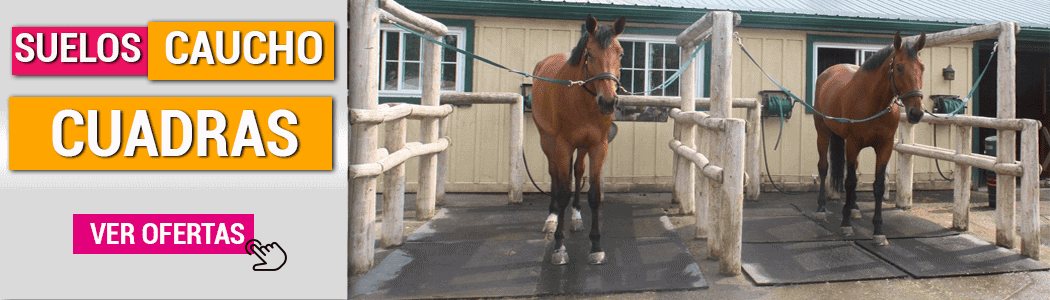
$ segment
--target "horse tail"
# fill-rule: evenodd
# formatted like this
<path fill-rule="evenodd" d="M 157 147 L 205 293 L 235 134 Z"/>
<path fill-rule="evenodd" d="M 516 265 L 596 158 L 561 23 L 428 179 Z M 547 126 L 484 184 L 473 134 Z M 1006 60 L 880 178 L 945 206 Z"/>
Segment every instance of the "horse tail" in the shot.
<path fill-rule="evenodd" d="M 829 132 L 830 136 L 830 148 L 828 153 L 830 164 L 831 188 L 836 191 L 842 191 L 843 189 L 844 170 L 845 160 L 845 143 L 844 138 L 833 133 Z"/>

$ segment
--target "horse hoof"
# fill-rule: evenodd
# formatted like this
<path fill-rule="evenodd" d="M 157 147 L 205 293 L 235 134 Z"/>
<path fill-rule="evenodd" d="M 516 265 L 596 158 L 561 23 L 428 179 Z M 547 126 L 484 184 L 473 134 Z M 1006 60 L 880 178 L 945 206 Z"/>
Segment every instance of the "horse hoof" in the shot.
<path fill-rule="evenodd" d="M 875 235 L 873 238 L 873 244 L 876 246 L 888 246 L 889 244 L 887 239 L 885 235 Z"/>
<path fill-rule="evenodd" d="M 589 263 L 593 265 L 600 265 L 605 263 L 605 253 L 603 252 L 596 252 L 594 253 L 590 253 L 589 258 Z"/>
<path fill-rule="evenodd" d="M 545 222 L 545 224 L 542 230 L 542 232 L 553 233 L 557 227 L 558 217 L 556 214 L 550 214 Z"/>
<path fill-rule="evenodd" d="M 841 229 L 842 235 L 848 237 L 853 235 L 854 233 L 854 231 L 852 227 L 850 226 L 846 226 L 848 227 L 841 227 Z"/>
<path fill-rule="evenodd" d="M 826 222 L 827 218 L 827 213 L 825 212 L 817 212 L 815 213 L 814 214 L 814 218 L 818 221 L 822 222 Z"/>
<path fill-rule="evenodd" d="M 571 219 L 570 226 L 571 231 L 581 231 L 584 229 L 582 217 L 579 210 L 577 210 L 573 209 L 573 214 Z"/>
<path fill-rule="evenodd" d="M 851 218 L 854 219 L 859 219 L 862 217 L 861 213 L 859 209 L 851 209 Z"/>
<path fill-rule="evenodd" d="M 569 260 L 567 252 L 563 245 L 561 248 L 554 251 L 551 256 L 551 265 L 563 265 L 567 264 Z"/>

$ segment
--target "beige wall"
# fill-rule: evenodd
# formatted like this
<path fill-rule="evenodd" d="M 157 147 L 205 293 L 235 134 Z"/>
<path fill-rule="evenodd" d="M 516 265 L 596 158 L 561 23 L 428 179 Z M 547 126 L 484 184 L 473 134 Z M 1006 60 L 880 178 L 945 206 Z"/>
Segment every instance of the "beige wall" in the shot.
<path fill-rule="evenodd" d="M 451 118 L 450 135 L 453 143 L 450 152 L 448 192 L 505 192 L 508 179 L 508 107 L 504 105 L 476 105 L 455 110 Z M 512 68 L 531 72 L 536 62 L 551 54 L 568 52 L 579 38 L 581 21 L 536 20 L 503 18 L 472 17 L 475 21 L 475 49 L 478 54 Z M 604 169 L 607 191 L 640 190 L 656 190 L 669 191 L 671 186 L 672 156 L 666 145 L 671 136 L 672 123 L 618 122 L 619 134 L 613 142 Z M 770 171 L 777 182 L 795 186 L 813 184 L 812 174 L 817 174 L 813 120 L 801 105 L 795 105 L 792 118 L 785 121 L 782 141 L 777 151 L 772 150 L 779 127 L 779 119 L 767 119 L 765 127 Z M 746 46 L 767 71 L 797 95 L 804 98 L 806 91 L 806 32 L 739 28 L 739 32 Z M 920 55 L 926 67 L 923 94 L 965 94 L 970 87 L 972 64 L 972 45 L 968 43 L 922 50 Z M 757 91 L 777 88 L 736 48 L 733 61 L 733 88 L 735 97 L 759 98 Z M 532 81 L 477 61 L 474 65 L 473 87 L 476 92 L 520 92 L 519 84 Z M 542 189 L 549 190 L 546 160 L 538 144 L 538 135 L 530 113 L 526 113 L 525 153 L 533 176 Z M 917 187 L 924 187 L 922 182 L 940 178 L 931 160 L 915 157 Z M 859 172 L 862 188 L 873 181 L 874 157 L 872 149 L 864 149 Z M 932 125 L 917 125 L 916 142 L 932 145 Z M 950 148 L 953 141 L 947 126 L 938 126 L 937 145 Z M 419 160 L 411 159 L 407 166 L 409 190 L 413 191 Z M 940 73 L 950 62 L 956 71 L 957 80 L 950 82 L 943 80 Z M 409 122 L 409 141 L 418 140 L 418 122 Z M 952 165 L 941 162 L 941 170 L 951 178 Z M 744 118 L 744 109 L 735 109 L 734 116 Z M 896 156 L 889 165 L 890 172 L 896 171 Z M 658 25 L 628 24 L 641 27 L 663 27 Z M 527 181 L 525 192 L 536 191 Z M 929 109 L 932 105 L 928 98 L 923 105 Z M 767 180 L 763 165 L 763 183 Z M 463 18 L 443 15 L 440 18 Z"/>

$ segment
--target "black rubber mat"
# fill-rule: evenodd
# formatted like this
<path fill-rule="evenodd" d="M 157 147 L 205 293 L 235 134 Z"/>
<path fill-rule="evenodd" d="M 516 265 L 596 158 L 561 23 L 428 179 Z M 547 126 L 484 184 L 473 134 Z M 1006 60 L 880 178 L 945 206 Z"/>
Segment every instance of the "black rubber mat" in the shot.
<path fill-rule="evenodd" d="M 906 273 L 848 241 L 761 244 L 742 244 L 742 265 L 744 270 L 757 285 L 776 285 L 881 279 L 907 277 Z"/>
<path fill-rule="evenodd" d="M 550 210 L 545 206 L 507 206 L 458 207 L 445 208 L 430 221 L 407 237 L 407 241 L 413 242 L 436 241 L 490 240 L 515 240 L 544 239 L 545 235 L 541 230 Z M 668 231 L 661 219 L 665 215 L 663 209 L 655 203 L 651 204 L 637 204 L 617 202 L 613 200 L 604 202 L 599 210 L 602 216 L 601 231 L 603 238 L 634 237 L 673 237 L 673 232 Z M 585 238 L 591 227 L 591 210 L 584 200 L 581 215 L 584 221 L 583 235 Z M 571 208 L 567 208 L 564 218 L 566 231 L 568 234 L 568 221 Z"/>
<path fill-rule="evenodd" d="M 407 242 L 389 255 L 376 267 L 367 273 L 351 278 L 349 293 L 351 298 L 369 299 L 412 298 L 478 298 L 680 290 L 705 289 L 707 284 L 695 259 L 673 233 L 662 208 L 656 203 L 648 204 L 617 202 L 613 197 L 602 204 L 602 245 L 607 261 L 602 265 L 588 265 L 591 212 L 585 202 L 583 214 L 585 230 L 581 232 L 567 232 L 566 246 L 571 263 L 563 266 L 550 265 L 549 258 L 553 245 L 540 230 L 548 214 L 546 206 L 495 206 L 442 208 L 435 217 L 412 233 Z"/>
<path fill-rule="evenodd" d="M 891 239 L 889 246 L 873 246 L 870 241 L 858 241 L 857 244 L 865 248 L 917 278 L 924 278 L 954 276 L 992 274 L 1023 271 L 1038 271 L 1050 269 L 1045 264 L 1025 257 L 1011 250 L 999 247 L 967 234 L 960 234 L 953 236 L 921 238 Z"/>
<path fill-rule="evenodd" d="M 743 221 L 742 238 L 744 243 L 765 243 L 819 241 L 837 240 L 841 239 L 839 235 L 829 231 L 819 224 L 801 215 L 791 216 L 753 217 L 745 217 Z"/>
<path fill-rule="evenodd" d="M 937 224 L 917 216 L 911 213 L 894 208 L 887 208 L 884 202 L 883 215 L 883 229 L 886 236 L 892 238 L 936 237 L 958 235 L 958 231 L 945 228 Z M 821 222 L 814 215 L 815 205 L 809 206 L 802 205 L 797 207 L 808 218 L 819 224 L 829 231 L 839 235 L 838 240 L 870 240 L 873 234 L 874 226 L 872 222 L 874 211 L 874 203 L 868 202 L 857 203 L 863 216 L 859 219 L 851 219 L 854 235 L 849 237 L 841 237 L 842 202 L 829 202 L 825 221 Z"/>

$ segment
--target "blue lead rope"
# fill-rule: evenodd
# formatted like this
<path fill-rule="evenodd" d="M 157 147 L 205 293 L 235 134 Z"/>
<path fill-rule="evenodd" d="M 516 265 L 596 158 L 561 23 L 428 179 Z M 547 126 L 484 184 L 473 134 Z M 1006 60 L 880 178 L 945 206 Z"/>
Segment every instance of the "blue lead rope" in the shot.
<path fill-rule="evenodd" d="M 975 91 L 977 90 L 978 84 L 982 79 L 989 67 L 997 52 L 998 42 L 993 45 L 989 59 L 982 71 L 974 82 L 972 87 L 967 96 L 963 101 L 963 104 L 954 109 L 953 111 L 948 113 L 948 116 L 954 116 L 961 112 L 965 107 L 968 102 L 972 97 Z"/>
<path fill-rule="evenodd" d="M 465 55 L 470 58 L 478 60 L 491 65 L 508 71 L 517 74 L 527 77 L 564 85 L 568 86 L 579 85 L 583 85 L 587 81 L 571 81 L 546 78 L 530 74 L 523 71 L 512 69 L 490 60 L 467 51 L 448 44 L 410 29 L 395 22 L 389 22 L 408 33 L 419 37 L 442 47 L 452 50 Z M 644 92 L 632 93 L 628 94 L 646 94 L 659 89 L 664 89 L 680 77 L 681 73 L 689 66 L 704 46 L 698 46 L 690 55 L 678 70 L 660 85 Z"/>
<path fill-rule="evenodd" d="M 885 109 L 870 117 L 862 119 L 853 119 L 829 116 L 822 113 L 815 109 L 814 107 L 802 100 L 780 84 L 780 83 L 767 73 L 748 51 L 739 38 L 737 40 L 743 53 L 755 64 L 766 77 L 795 102 L 800 103 L 811 110 L 816 114 L 826 119 L 827 119 L 843 123 L 863 123 L 880 117 L 891 111 L 892 104 Z"/>

